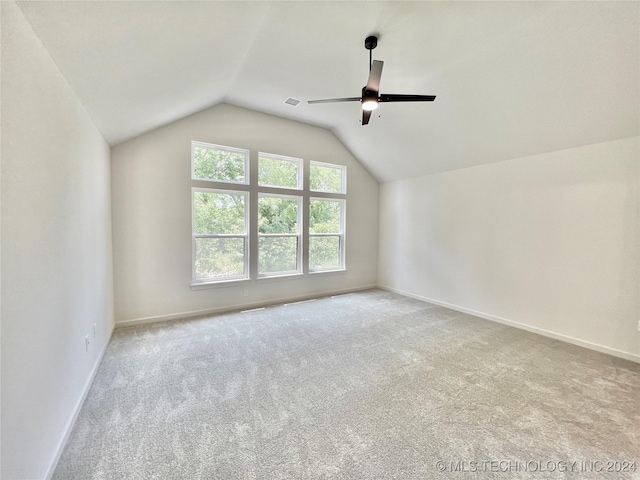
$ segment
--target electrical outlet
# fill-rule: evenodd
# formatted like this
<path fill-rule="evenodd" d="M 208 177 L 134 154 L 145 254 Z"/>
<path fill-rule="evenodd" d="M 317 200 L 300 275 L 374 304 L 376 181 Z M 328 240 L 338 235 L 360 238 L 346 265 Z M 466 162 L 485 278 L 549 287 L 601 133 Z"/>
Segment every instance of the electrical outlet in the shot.
<path fill-rule="evenodd" d="M 90 340 L 89 335 L 86 335 L 85 340 L 85 349 L 87 353 L 89 349 Z"/>
<path fill-rule="evenodd" d="M 244 297 L 247 297 L 249 295 L 249 291 L 250 290 L 246 289 L 244 291 Z"/>
<path fill-rule="evenodd" d="M 96 333 L 97 325 L 95 322 L 93 325 L 93 336 L 94 340 L 96 337 Z"/>

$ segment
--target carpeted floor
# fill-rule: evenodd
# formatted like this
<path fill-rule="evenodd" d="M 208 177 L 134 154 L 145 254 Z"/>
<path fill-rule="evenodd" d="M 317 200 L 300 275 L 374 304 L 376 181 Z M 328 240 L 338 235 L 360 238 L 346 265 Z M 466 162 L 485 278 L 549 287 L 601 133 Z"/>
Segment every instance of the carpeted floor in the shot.
<path fill-rule="evenodd" d="M 640 365 L 381 290 L 373 290 L 298 304 L 116 330 L 53 478 L 58 479 L 386 479 L 497 478 L 511 479 L 588 478 L 640 478 Z"/>

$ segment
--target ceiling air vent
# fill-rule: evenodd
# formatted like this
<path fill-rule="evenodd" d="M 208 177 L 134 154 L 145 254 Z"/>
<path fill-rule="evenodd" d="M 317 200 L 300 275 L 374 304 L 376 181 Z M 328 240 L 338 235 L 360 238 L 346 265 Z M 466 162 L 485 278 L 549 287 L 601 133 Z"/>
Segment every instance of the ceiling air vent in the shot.
<path fill-rule="evenodd" d="M 286 99 L 284 103 L 294 106 L 297 106 L 300 102 L 300 100 L 290 97 Z"/>

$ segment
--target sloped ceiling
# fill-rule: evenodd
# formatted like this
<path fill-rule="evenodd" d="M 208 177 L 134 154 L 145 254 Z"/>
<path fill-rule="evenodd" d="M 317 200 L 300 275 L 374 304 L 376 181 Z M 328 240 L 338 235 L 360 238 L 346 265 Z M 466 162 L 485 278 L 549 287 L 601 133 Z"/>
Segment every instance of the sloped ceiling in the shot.
<path fill-rule="evenodd" d="M 637 135 L 640 129 L 640 2 L 111 2 L 110 2 L 25 1 L 16 3 L 108 142 L 113 145 L 218 103 L 226 102 L 329 128 L 381 182 L 439 172 Z M 373 58 L 385 61 L 381 84 L 382 93 L 436 94 L 435 103 L 384 104 L 368 126 L 360 126 L 359 103 L 307 105 L 305 100 L 358 95 L 368 76 L 368 53 L 364 48 L 364 37 L 375 32 L 380 38 Z M 304 101 L 296 108 L 283 103 L 289 95 Z"/>

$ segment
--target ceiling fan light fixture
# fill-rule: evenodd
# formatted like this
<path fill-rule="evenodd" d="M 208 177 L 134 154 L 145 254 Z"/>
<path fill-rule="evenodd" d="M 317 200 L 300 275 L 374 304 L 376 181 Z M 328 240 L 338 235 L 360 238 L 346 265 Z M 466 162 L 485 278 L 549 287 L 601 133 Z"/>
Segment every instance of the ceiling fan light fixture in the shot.
<path fill-rule="evenodd" d="M 379 105 L 378 104 L 378 91 L 368 89 L 366 85 L 362 90 L 362 109 L 365 111 L 373 111 L 377 109 Z"/>
<path fill-rule="evenodd" d="M 377 99 L 363 99 L 362 104 L 362 109 L 366 111 L 372 111 L 377 109 L 379 105 Z"/>

